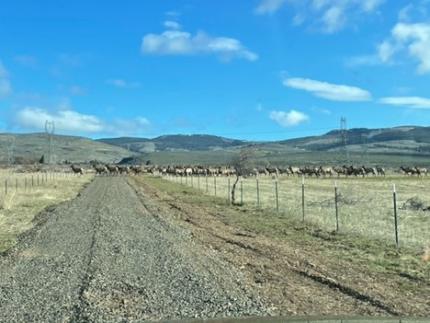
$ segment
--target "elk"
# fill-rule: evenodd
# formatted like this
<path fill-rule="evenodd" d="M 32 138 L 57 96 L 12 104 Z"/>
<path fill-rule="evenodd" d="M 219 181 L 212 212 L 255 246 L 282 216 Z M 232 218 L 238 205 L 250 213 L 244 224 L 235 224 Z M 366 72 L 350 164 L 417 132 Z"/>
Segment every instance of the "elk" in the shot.
<path fill-rule="evenodd" d="M 421 175 L 426 175 L 427 177 L 428 172 L 427 168 L 416 168 L 420 176 Z"/>
<path fill-rule="evenodd" d="M 324 177 L 328 175 L 329 176 L 333 176 L 334 172 L 332 168 L 330 167 L 324 167 L 320 166 L 319 171 L 320 174 L 324 176 Z"/>
<path fill-rule="evenodd" d="M 93 165 L 94 170 L 95 168 L 96 174 L 101 175 L 107 173 L 108 173 L 108 172 L 107 168 L 103 165 Z"/>
<path fill-rule="evenodd" d="M 417 168 L 413 167 L 407 167 L 401 166 L 400 168 L 405 174 L 410 175 L 419 175 L 419 170 Z"/>
<path fill-rule="evenodd" d="M 105 165 L 110 174 L 118 174 L 118 167 L 114 165 Z"/>
<path fill-rule="evenodd" d="M 385 177 L 385 169 L 381 167 L 377 166 L 376 168 L 378 176 L 379 175 L 381 175 Z"/>
<path fill-rule="evenodd" d="M 84 173 L 84 172 L 83 168 L 79 167 L 76 166 L 72 164 L 71 167 L 72 171 L 76 174 L 78 174 L 83 175 Z"/>
<path fill-rule="evenodd" d="M 361 167 L 365 174 L 366 175 L 370 174 L 375 175 L 377 175 L 377 172 L 375 168 L 362 166 L 363 167 Z"/>

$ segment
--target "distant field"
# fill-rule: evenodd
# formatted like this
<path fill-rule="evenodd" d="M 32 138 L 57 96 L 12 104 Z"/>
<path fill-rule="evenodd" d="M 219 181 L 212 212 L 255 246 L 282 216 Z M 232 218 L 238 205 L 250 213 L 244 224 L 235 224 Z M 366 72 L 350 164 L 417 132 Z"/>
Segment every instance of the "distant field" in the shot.
<path fill-rule="evenodd" d="M 14 173 L 9 170 L 0 170 L 0 252 L 4 251 L 14 244 L 17 236 L 21 233 L 30 229 L 33 225 L 32 221 L 35 215 L 42 211 L 46 207 L 60 203 L 75 197 L 82 187 L 91 180 L 93 175 L 89 175 L 79 176 L 71 174 L 59 173 Z M 7 193 L 6 190 L 6 180 L 7 182 Z"/>
<path fill-rule="evenodd" d="M 415 248 L 420 249 L 430 245 L 430 177 L 412 177 L 391 175 L 386 177 L 348 178 L 305 178 L 305 221 L 314 225 L 326 231 L 334 231 L 336 227 L 336 221 L 334 197 L 334 180 L 338 184 L 338 220 L 340 233 L 361 235 L 370 238 L 381 239 L 386 242 L 394 244 L 395 240 L 392 187 L 396 184 L 397 193 L 398 229 L 401 247 Z M 301 178 L 295 177 L 281 177 L 278 181 L 278 204 L 280 216 L 284 216 L 298 220 L 302 220 L 302 193 Z M 215 195 L 215 179 L 216 181 L 216 195 L 227 200 L 229 196 L 228 191 L 228 178 L 224 177 L 194 178 L 186 178 L 168 177 L 168 179 L 185 185 L 192 186 L 211 195 Z M 259 207 L 271 209 L 276 213 L 276 197 L 275 180 L 269 177 L 259 177 Z M 257 193 L 257 183 L 255 178 L 242 180 L 244 204 L 254 208 L 258 206 Z M 237 184 L 236 201 L 241 202 L 241 185 Z M 230 178 L 230 187 L 233 183 L 234 178 Z M 423 210 L 428 207 L 428 212 Z M 423 205 L 417 206 L 417 202 Z"/>

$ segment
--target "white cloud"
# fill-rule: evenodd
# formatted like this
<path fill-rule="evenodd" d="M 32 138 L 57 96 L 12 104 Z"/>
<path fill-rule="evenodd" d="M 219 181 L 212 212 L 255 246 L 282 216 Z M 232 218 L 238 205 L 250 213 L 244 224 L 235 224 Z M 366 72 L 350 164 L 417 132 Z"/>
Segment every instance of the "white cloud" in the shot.
<path fill-rule="evenodd" d="M 255 10 L 255 13 L 260 14 L 270 14 L 275 12 L 281 8 L 287 0 L 261 0 L 260 4 L 259 4 Z"/>
<path fill-rule="evenodd" d="M 302 24 L 305 20 L 309 21 L 312 25 L 316 24 L 320 31 L 327 33 L 334 33 L 339 31 L 345 27 L 349 21 L 353 21 L 362 16 L 374 14 L 386 0 L 261 0 L 255 10 L 256 14 L 273 14 L 285 5 L 289 5 L 295 11 L 293 15 L 293 24 L 297 26 Z"/>
<path fill-rule="evenodd" d="M 341 29 L 343 29 L 342 28 L 346 21 L 345 13 L 343 8 L 339 6 L 333 6 L 328 9 L 325 12 L 322 18 L 325 27 L 325 31 L 329 33 L 333 33 Z"/>
<path fill-rule="evenodd" d="M 378 45 L 378 56 L 381 62 L 386 63 L 390 61 L 392 57 L 396 50 L 394 46 L 390 42 L 386 41 L 385 41 Z"/>
<path fill-rule="evenodd" d="M 148 130 L 151 125 L 150 121 L 146 118 L 141 116 L 131 119 L 118 119 L 108 122 L 103 120 L 96 116 L 82 113 L 75 111 L 71 108 L 59 108 L 54 111 L 50 111 L 36 107 L 25 107 L 17 112 L 16 117 L 16 121 L 19 126 L 24 129 L 35 130 L 39 130 L 44 129 L 45 121 L 54 121 L 57 133 L 91 134 L 100 134 L 127 135 L 138 134 Z"/>
<path fill-rule="evenodd" d="M 56 129 L 60 131 L 73 132 L 95 133 L 102 132 L 104 128 L 104 126 L 101 120 L 95 116 L 83 114 L 72 110 L 59 110 L 55 112 L 51 112 L 37 107 L 27 107 L 17 112 L 17 121 L 20 126 L 24 128 L 35 129 L 43 129 L 46 121 L 54 121 Z"/>
<path fill-rule="evenodd" d="M 212 37 L 203 32 L 199 32 L 194 35 L 188 32 L 176 30 L 167 30 L 160 34 L 148 34 L 143 37 L 141 48 L 143 54 L 164 55 L 186 55 L 209 54 L 213 54 L 218 56 L 225 60 L 230 60 L 234 58 L 242 58 L 250 61 L 254 61 L 258 59 L 258 55 L 250 51 L 242 45 L 239 40 L 233 38 L 223 37 Z"/>
<path fill-rule="evenodd" d="M 411 97 L 389 97 L 381 98 L 380 101 L 381 103 L 390 105 L 401 106 L 407 107 L 415 109 L 430 109 L 430 100 L 429 98 L 417 97 L 409 96 Z"/>
<path fill-rule="evenodd" d="M 271 111 L 270 116 L 269 114 L 270 119 L 274 121 L 278 124 L 283 127 L 289 127 L 298 125 L 305 122 L 309 120 L 309 117 L 305 114 L 299 111 L 293 110 L 291 110 L 287 112 L 283 111 Z"/>
<path fill-rule="evenodd" d="M 172 21 L 168 20 L 170 21 L 165 21 L 164 24 L 165 28 L 169 29 L 173 29 L 178 30 L 176 29 L 181 29 L 182 27 L 178 22 Z"/>
<path fill-rule="evenodd" d="M 12 90 L 11 83 L 10 85 L 9 75 L 7 71 L 3 65 L 1 61 L 0 62 L 0 98 L 5 97 L 10 94 L 11 94 Z"/>
<path fill-rule="evenodd" d="M 105 81 L 107 84 L 120 88 L 136 88 L 140 87 L 141 84 L 138 82 L 129 82 L 122 79 L 109 79 Z"/>
<path fill-rule="evenodd" d="M 379 45 L 378 52 L 381 62 L 389 63 L 397 53 L 407 52 L 407 54 L 418 62 L 417 73 L 422 74 L 430 72 L 430 23 L 414 23 L 410 24 L 406 23 L 397 23 L 393 28 L 391 32 L 391 37 L 385 40 Z"/>
<path fill-rule="evenodd" d="M 333 84 L 331 83 L 318 81 L 310 79 L 300 78 L 288 78 L 283 81 L 284 86 L 296 89 L 307 91 L 318 97 L 324 98 L 329 100 L 338 101 L 369 101 L 371 98 L 371 94 L 367 91 L 357 87 L 344 85 Z"/>

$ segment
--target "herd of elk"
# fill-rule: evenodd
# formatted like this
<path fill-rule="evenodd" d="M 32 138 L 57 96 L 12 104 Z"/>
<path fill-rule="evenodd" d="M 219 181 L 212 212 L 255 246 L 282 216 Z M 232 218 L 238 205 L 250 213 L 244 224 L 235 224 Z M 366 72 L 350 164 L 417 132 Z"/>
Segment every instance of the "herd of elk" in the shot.
<path fill-rule="evenodd" d="M 99 175 L 113 175 L 132 174 L 136 175 L 142 173 L 158 174 L 178 176 L 235 176 L 237 172 L 235 168 L 231 166 L 185 166 L 181 165 L 157 166 L 150 166 L 130 165 L 132 166 L 109 164 L 92 164 L 94 171 Z M 294 167 L 296 166 L 280 167 L 271 166 L 263 167 L 257 167 L 250 169 L 245 173 L 242 171 L 240 175 L 245 177 L 258 176 L 278 176 L 282 175 L 289 176 L 309 176 L 322 177 L 343 176 L 347 177 L 352 176 L 385 176 L 386 172 L 384 168 L 380 167 L 354 166 L 352 165 L 348 166 L 344 165 L 342 166 L 314 166 Z M 429 174 L 427 168 L 419 167 L 411 167 L 401 166 L 397 172 L 412 176 L 413 175 L 421 176 Z M 85 169 L 71 164 L 72 171 L 76 174 L 83 174 Z"/>

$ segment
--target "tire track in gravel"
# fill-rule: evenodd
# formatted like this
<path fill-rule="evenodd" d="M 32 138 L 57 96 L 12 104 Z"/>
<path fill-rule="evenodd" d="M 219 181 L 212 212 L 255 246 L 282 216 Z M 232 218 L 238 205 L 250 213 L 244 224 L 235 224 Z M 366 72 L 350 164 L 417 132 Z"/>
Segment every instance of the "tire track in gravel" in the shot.
<path fill-rule="evenodd" d="M 0 322 L 99 322 L 114 321 L 132 322 L 146 320 L 251 316 L 269 315 L 270 311 L 264 301 L 246 284 L 242 273 L 228 263 L 210 254 L 192 239 L 188 231 L 164 221 L 154 210 L 149 211 L 123 177 L 97 177 L 75 200 L 62 204 L 52 211 L 40 216 L 41 224 L 23 236 L 20 241 L 6 256 L 0 257 Z"/>
<path fill-rule="evenodd" d="M 93 227 L 92 231 L 91 242 L 89 250 L 89 254 L 85 272 L 85 276 L 82 281 L 81 287 L 79 289 L 79 304 L 74 305 L 74 310 L 73 317 L 70 321 L 84 321 L 82 322 L 88 321 L 88 318 L 83 315 L 82 314 L 88 306 L 84 298 L 85 291 L 88 289 L 94 273 L 94 268 L 92 267 L 92 263 L 94 258 L 96 237 L 96 232 L 100 225 L 101 217 L 100 212 L 100 208 L 104 202 L 103 195 L 100 198 L 98 202 L 98 207 L 96 207 L 93 216 L 94 219 L 92 227 Z M 104 192 L 105 194 L 106 186 Z"/>

